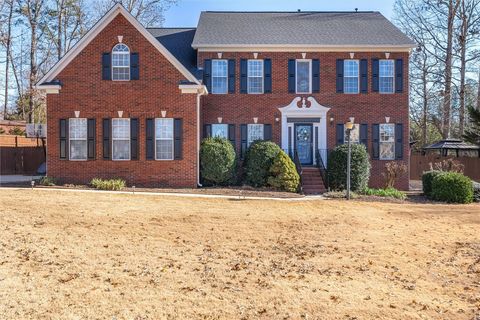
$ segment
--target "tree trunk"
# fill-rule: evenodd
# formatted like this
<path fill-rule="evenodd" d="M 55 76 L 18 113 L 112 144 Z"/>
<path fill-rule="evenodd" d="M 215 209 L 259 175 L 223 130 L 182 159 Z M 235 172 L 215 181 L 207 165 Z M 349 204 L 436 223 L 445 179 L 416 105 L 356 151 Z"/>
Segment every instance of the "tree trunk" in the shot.
<path fill-rule="evenodd" d="M 9 76 L 11 49 L 11 28 L 13 12 L 14 3 L 15 2 L 11 1 L 9 3 L 10 7 L 7 22 L 6 48 L 6 52 L 5 73 L 5 97 L 3 114 L 3 118 L 6 119 L 7 118 L 8 104 Z"/>
<path fill-rule="evenodd" d="M 480 67 L 479 69 L 478 79 L 477 96 L 477 109 L 480 110 Z"/>
<path fill-rule="evenodd" d="M 467 36 L 468 27 L 467 18 L 464 7 L 465 5 L 464 0 L 462 0 L 462 13 L 461 20 L 462 18 L 461 32 L 459 40 L 460 48 L 460 64 L 460 93 L 459 98 L 460 102 L 459 109 L 459 136 L 463 136 L 464 132 L 465 116 L 465 93 L 466 71 L 466 62 L 467 40 Z"/>
<path fill-rule="evenodd" d="M 427 77 L 428 75 L 428 71 L 426 65 L 426 61 L 425 63 L 422 71 L 422 75 L 423 97 L 423 103 L 422 124 L 422 146 L 425 146 L 427 143 L 427 128 L 428 108 L 428 87 L 427 89 L 428 81 Z"/>

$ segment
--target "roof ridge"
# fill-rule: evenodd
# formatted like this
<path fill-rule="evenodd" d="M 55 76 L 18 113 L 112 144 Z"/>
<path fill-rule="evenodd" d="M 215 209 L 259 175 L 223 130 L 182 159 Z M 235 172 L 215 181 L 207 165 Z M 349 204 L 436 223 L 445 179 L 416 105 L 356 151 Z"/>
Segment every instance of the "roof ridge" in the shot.
<path fill-rule="evenodd" d="M 267 14 L 278 13 L 380 13 L 380 11 L 306 11 L 255 11 L 223 11 L 207 10 L 205 11 L 200 11 L 203 13 L 263 13 Z"/>

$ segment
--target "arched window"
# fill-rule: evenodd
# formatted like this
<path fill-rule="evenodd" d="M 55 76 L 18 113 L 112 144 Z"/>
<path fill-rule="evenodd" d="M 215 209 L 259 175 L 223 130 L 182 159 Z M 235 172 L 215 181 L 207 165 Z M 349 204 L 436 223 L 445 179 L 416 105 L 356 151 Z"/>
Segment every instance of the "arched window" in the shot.
<path fill-rule="evenodd" d="M 130 49 L 124 44 L 120 43 L 115 45 L 112 51 L 112 80 L 126 81 L 130 80 Z"/>

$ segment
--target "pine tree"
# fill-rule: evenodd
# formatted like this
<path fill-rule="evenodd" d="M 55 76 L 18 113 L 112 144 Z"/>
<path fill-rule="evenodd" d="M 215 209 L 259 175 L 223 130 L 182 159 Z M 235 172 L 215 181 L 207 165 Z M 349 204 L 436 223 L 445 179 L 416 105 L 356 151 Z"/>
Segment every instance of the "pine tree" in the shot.
<path fill-rule="evenodd" d="M 469 105 L 468 110 L 470 119 L 470 123 L 469 128 L 465 130 L 465 134 L 463 136 L 466 141 L 477 145 L 480 145 L 480 109 L 477 109 Z"/>

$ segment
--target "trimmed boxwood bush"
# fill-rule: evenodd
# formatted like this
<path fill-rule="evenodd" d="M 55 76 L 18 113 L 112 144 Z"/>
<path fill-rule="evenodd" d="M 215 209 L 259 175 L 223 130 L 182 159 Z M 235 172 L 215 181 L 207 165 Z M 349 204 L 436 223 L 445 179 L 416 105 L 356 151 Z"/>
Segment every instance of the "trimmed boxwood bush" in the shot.
<path fill-rule="evenodd" d="M 298 174 L 294 163 L 288 155 L 282 150 L 277 154 L 277 155 L 269 171 L 271 176 L 268 179 L 268 184 L 273 187 L 277 189 L 284 190 L 290 192 L 297 192 L 300 182 L 300 178 Z"/>
<path fill-rule="evenodd" d="M 278 145 L 269 141 L 257 141 L 252 143 L 246 153 L 244 164 L 245 170 L 245 180 L 246 184 L 256 187 L 262 187 L 267 185 L 267 181 L 270 174 L 270 169 L 277 155 L 282 151 Z"/>
<path fill-rule="evenodd" d="M 220 185 L 224 185 L 232 181 L 235 174 L 236 162 L 236 156 L 235 151 L 230 141 L 224 138 L 215 137 L 213 138 L 207 138 L 202 141 L 200 152 L 201 174 L 207 184 Z"/>
<path fill-rule="evenodd" d="M 434 177 L 442 173 L 441 171 L 433 170 L 429 171 L 427 171 L 423 173 L 422 178 L 422 183 L 424 195 L 428 197 L 431 197 L 432 191 L 432 185 Z"/>
<path fill-rule="evenodd" d="M 443 172 L 434 176 L 432 183 L 432 197 L 436 200 L 443 201 L 451 203 L 471 203 L 473 200 L 473 185 L 471 179 L 467 177 L 460 173 L 448 172 Z"/>
<path fill-rule="evenodd" d="M 364 145 L 362 144 L 351 144 L 351 191 L 359 191 L 363 190 L 367 187 L 370 175 L 370 170 L 371 166 L 369 160 L 368 154 Z M 346 189 L 347 173 L 347 167 L 348 145 L 344 144 L 336 147 L 332 151 L 329 156 L 328 165 L 329 188 L 333 190 L 342 190 Z"/>

